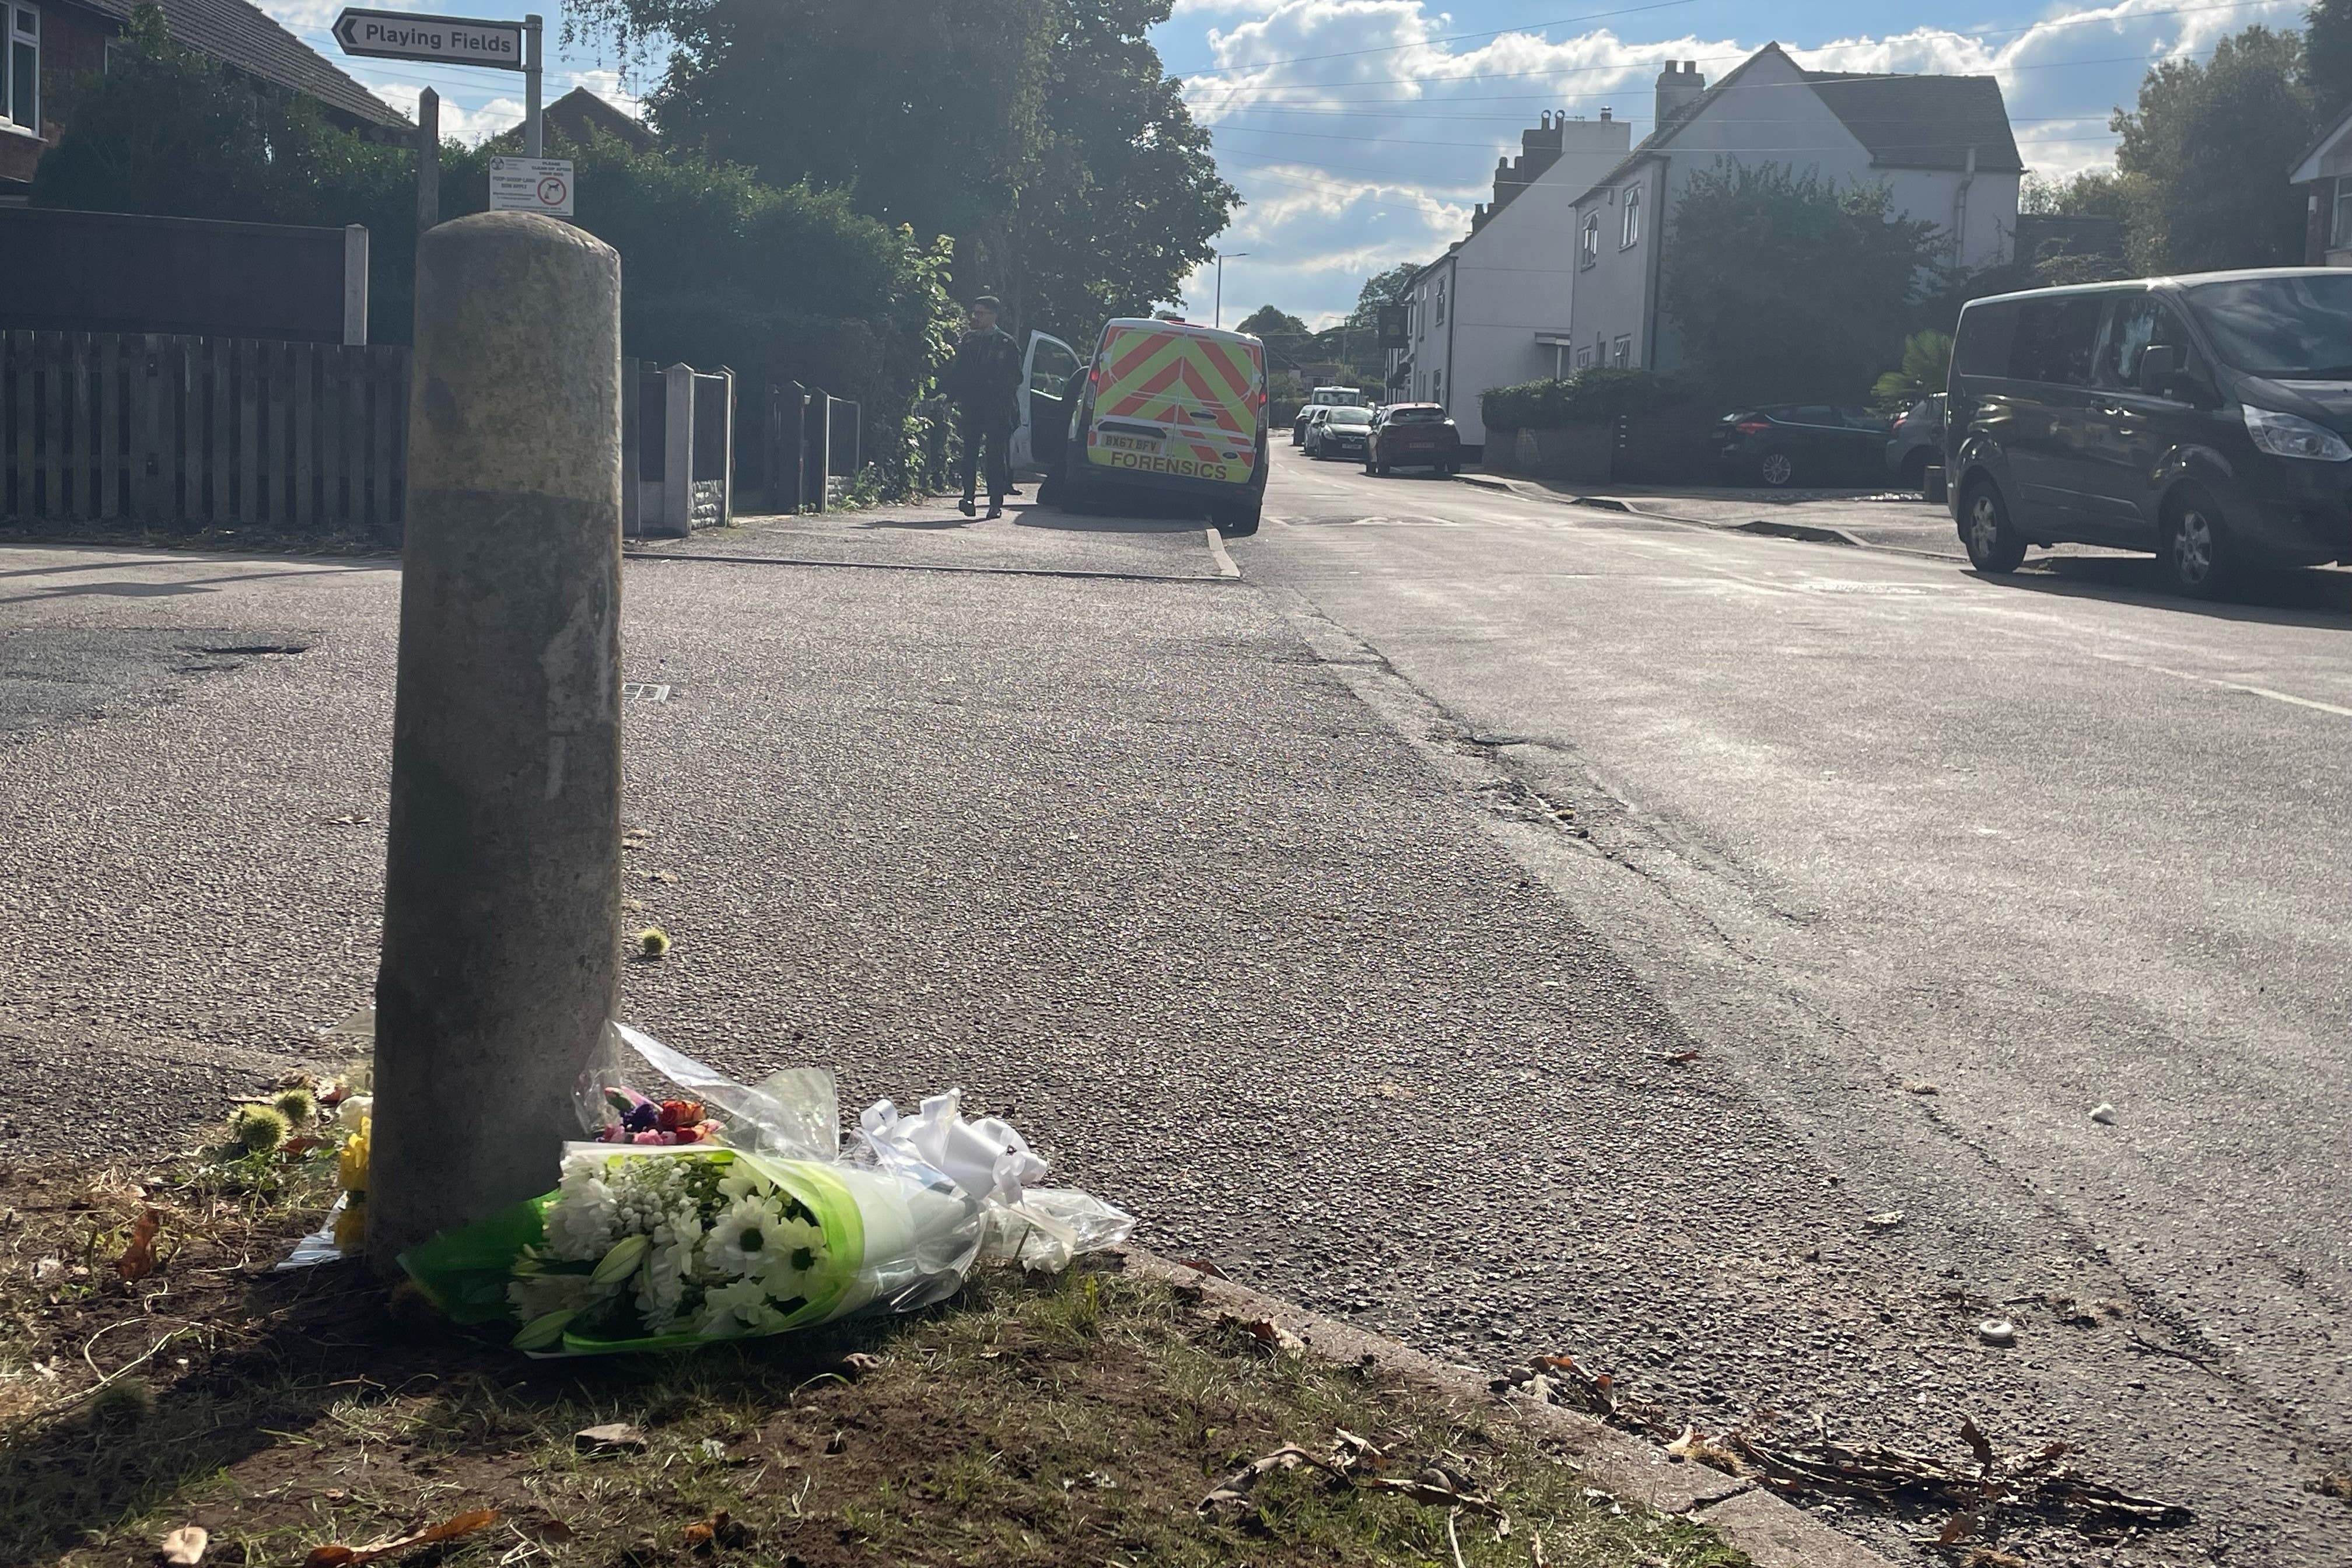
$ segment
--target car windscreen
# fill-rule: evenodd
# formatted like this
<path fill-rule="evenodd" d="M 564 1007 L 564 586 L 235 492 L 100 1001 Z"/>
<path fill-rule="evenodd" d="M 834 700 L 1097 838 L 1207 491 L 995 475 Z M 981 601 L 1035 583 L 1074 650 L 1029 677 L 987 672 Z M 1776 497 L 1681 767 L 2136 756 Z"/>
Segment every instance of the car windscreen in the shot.
<path fill-rule="evenodd" d="M 1447 417 L 1443 410 L 1433 408 L 1403 408 L 1391 411 L 1386 422 L 1395 424 L 1422 423 L 1440 423 Z"/>
<path fill-rule="evenodd" d="M 1338 426 L 1369 426 L 1372 417 L 1370 409 L 1360 407 L 1336 407 L 1328 416 L 1328 424 Z"/>
<path fill-rule="evenodd" d="M 2260 378 L 2288 380 L 2352 380 L 2352 275 L 2329 274 L 2305 277 L 2237 279 L 2198 285 L 2183 290 L 2191 310 L 2210 336 L 2222 363 Z"/>

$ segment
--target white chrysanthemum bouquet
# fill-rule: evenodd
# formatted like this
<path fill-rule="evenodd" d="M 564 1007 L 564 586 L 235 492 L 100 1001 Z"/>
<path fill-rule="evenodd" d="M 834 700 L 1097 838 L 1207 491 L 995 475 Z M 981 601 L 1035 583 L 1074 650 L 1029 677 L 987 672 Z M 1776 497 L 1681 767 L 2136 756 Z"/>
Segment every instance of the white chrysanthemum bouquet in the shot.
<path fill-rule="evenodd" d="M 780 1073 L 756 1089 L 735 1084 L 631 1029 L 615 1026 L 615 1037 L 673 1081 L 726 1111 L 730 1121 L 701 1121 L 701 1102 L 681 1102 L 680 1123 L 701 1129 L 689 1142 L 653 1142 L 625 1120 L 646 1099 L 618 1087 L 613 1060 L 593 1068 L 580 1096 L 583 1113 L 605 1119 L 593 1142 L 566 1144 L 555 1191 L 416 1247 L 400 1261 L 432 1298 L 459 1322 L 517 1321 L 516 1346 L 540 1354 L 651 1350 L 783 1331 L 869 1309 L 910 1310 L 952 1295 L 980 1256 L 1049 1268 L 1125 1238 L 1132 1218 L 1078 1192 L 1027 1188 L 1047 1167 L 1001 1120 L 965 1121 L 952 1090 L 904 1118 L 886 1100 L 864 1113 L 856 1159 L 842 1159 L 830 1073 Z"/>

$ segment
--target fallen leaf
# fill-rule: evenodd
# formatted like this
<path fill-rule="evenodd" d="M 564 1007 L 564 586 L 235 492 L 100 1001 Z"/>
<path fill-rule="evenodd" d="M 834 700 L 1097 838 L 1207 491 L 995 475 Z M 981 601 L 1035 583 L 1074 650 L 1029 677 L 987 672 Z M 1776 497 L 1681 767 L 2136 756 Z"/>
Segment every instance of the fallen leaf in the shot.
<path fill-rule="evenodd" d="M 1901 1226 L 1905 1221 L 1906 1215 L 1904 1211 L 1887 1211 L 1865 1217 L 1864 1223 L 1867 1228 L 1874 1230 L 1889 1230 Z"/>
<path fill-rule="evenodd" d="M 1196 1511 L 1203 1518 L 1237 1519 L 1250 1510 L 1250 1492 L 1264 1475 L 1278 1470 L 1310 1468 L 1323 1471 L 1339 1481 L 1346 1479 L 1343 1472 L 1296 1445 L 1289 1445 L 1260 1458 L 1230 1475 L 1196 1505 Z"/>
<path fill-rule="evenodd" d="M 883 1365 L 882 1358 L 867 1352 L 855 1352 L 845 1354 L 835 1370 L 847 1380 L 852 1380 L 880 1370 Z"/>
<path fill-rule="evenodd" d="M 1931 1081 L 1922 1080 L 1906 1080 L 1903 1086 L 1906 1092 L 1917 1096 L 1938 1096 L 1940 1092 L 1939 1086 Z"/>
<path fill-rule="evenodd" d="M 583 1429 L 575 1433 L 575 1447 L 587 1450 L 643 1451 L 648 1447 L 648 1440 L 643 1432 L 632 1424 L 624 1422 L 602 1425 Z"/>
<path fill-rule="evenodd" d="M 156 1266 L 153 1245 L 160 1228 L 160 1217 L 152 1207 L 145 1209 L 134 1224 L 129 1244 L 115 1267 L 124 1282 L 138 1280 L 152 1273 Z"/>
<path fill-rule="evenodd" d="M 488 1527 L 499 1518 L 494 1510 L 483 1509 L 461 1512 L 436 1524 L 399 1537 L 383 1539 L 355 1548 L 335 1542 L 315 1548 L 305 1560 L 305 1568 L 351 1568 L 415 1547 L 454 1540 Z"/>
<path fill-rule="evenodd" d="M 1269 1319 L 1244 1320 L 1229 1313 L 1221 1316 L 1218 1327 L 1238 1329 L 1250 1339 L 1256 1347 L 1270 1353 L 1302 1351 L 1305 1342 L 1295 1333 Z"/>
<path fill-rule="evenodd" d="M 1172 1260 L 1180 1266 L 1221 1279 L 1229 1278 L 1224 1271 L 1212 1260 L 1200 1258 Z"/>
<path fill-rule="evenodd" d="M 1668 1065 L 1684 1066 L 1692 1065 L 1699 1059 L 1701 1053 L 1696 1049 L 1684 1049 L 1662 1054 L 1662 1058 Z"/>
<path fill-rule="evenodd" d="M 2099 1124 L 2113 1124 L 2116 1119 L 2117 1110 L 2112 1104 L 2103 1102 L 2089 1112 L 2090 1119 Z"/>
<path fill-rule="evenodd" d="M 757 1534 L 751 1527 L 732 1519 L 728 1510 L 719 1510 L 708 1520 L 684 1527 L 681 1533 L 689 1549 L 705 1553 L 715 1547 L 731 1550 L 739 1550 L 751 1544 Z"/>
<path fill-rule="evenodd" d="M 194 1568 L 204 1556 L 209 1543 L 209 1532 L 201 1526 L 189 1525 L 175 1529 L 163 1537 L 159 1548 L 162 1562 L 175 1568 Z"/>

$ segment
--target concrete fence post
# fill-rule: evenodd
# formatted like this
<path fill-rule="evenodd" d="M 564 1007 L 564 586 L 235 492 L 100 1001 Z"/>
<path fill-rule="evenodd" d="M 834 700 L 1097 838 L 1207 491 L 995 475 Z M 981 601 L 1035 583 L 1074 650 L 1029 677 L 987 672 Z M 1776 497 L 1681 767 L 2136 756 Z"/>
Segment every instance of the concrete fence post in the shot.
<path fill-rule="evenodd" d="M 695 432 L 695 374 L 690 366 L 679 362 L 665 367 L 665 445 L 662 519 L 665 531 L 686 537 L 691 533 L 693 518 Z"/>
<path fill-rule="evenodd" d="M 376 1087 L 367 1250 L 375 1269 L 390 1274 L 405 1247 L 551 1186 L 563 1139 L 578 1135 L 572 1089 L 615 1006 L 618 977 L 620 465 L 619 261 L 614 251 L 580 228 L 536 215 L 493 212 L 434 227 L 419 241 L 407 471 L 410 487 L 402 592 L 383 948 L 377 985 Z"/>

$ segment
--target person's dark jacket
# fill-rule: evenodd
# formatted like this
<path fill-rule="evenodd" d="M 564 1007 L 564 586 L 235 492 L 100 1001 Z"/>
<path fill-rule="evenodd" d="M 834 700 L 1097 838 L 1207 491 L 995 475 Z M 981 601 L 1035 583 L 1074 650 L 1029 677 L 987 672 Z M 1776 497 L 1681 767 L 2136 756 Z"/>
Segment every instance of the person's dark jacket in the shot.
<path fill-rule="evenodd" d="M 999 327 L 966 334 L 942 376 L 942 390 L 966 415 L 998 419 L 1008 426 L 1018 422 L 1016 395 L 1023 375 L 1022 353 L 1014 339 Z"/>

